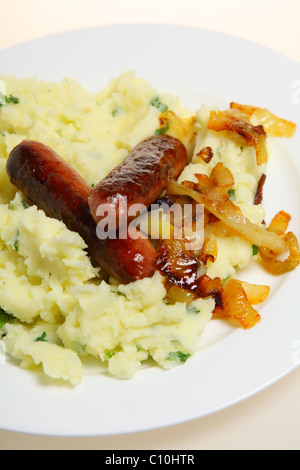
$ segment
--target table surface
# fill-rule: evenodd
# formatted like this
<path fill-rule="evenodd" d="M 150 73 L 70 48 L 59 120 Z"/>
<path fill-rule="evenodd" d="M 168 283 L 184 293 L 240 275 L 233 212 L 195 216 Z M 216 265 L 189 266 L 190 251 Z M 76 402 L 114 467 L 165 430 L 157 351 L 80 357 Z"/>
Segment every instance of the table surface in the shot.
<path fill-rule="evenodd" d="M 178 24 L 203 28 L 228 33 L 251 40 L 280 52 L 300 63 L 300 32 L 299 28 L 300 10 L 300 0 L 209 0 L 143 0 L 1 0 L 2 18 L 0 32 L 0 49 L 33 39 L 59 32 L 107 24 L 142 23 L 157 23 Z M 0 450 L 20 449 L 45 450 L 49 449 L 116 450 L 247 450 L 300 450 L 300 367 L 286 377 L 254 396 L 229 408 L 204 418 L 172 427 L 146 432 L 111 437 L 67 438 L 36 436 L 0 431 Z"/>

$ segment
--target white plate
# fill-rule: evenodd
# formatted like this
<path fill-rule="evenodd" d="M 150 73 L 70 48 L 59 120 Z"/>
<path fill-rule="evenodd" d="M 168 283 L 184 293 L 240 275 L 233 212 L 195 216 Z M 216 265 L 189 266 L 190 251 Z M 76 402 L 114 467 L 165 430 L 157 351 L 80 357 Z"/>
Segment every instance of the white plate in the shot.
<path fill-rule="evenodd" d="M 273 383 L 297 367 L 300 361 L 300 323 L 299 292 L 300 270 L 279 279 L 270 277 L 253 265 L 242 274 L 243 278 L 271 284 L 272 296 L 260 309 L 262 320 L 254 329 L 247 331 L 219 322 L 211 322 L 201 339 L 201 351 L 184 365 L 167 372 L 155 367 L 142 369 L 132 381 L 119 381 L 101 374 L 100 366 L 91 361 L 87 366 L 82 385 L 74 389 L 67 386 L 59 386 L 41 375 L 20 369 L 10 360 L 1 365 L 0 386 L 0 429 L 38 434 L 64 436 L 89 436 L 118 434 L 148 430 L 172 425 L 208 415 L 243 400 Z M 10 73 L 20 77 L 32 76 L 56 81 L 67 75 L 75 78 L 91 91 L 98 91 L 111 77 L 119 75 L 122 71 L 134 69 L 158 89 L 178 95 L 185 104 L 195 111 L 203 103 L 212 106 L 227 107 L 231 100 L 270 108 L 274 112 L 295 122 L 300 126 L 300 65 L 283 56 L 250 42 L 218 33 L 183 27 L 158 25 L 124 25 L 81 30 L 39 39 L 0 52 L 0 74 Z M 265 204 L 269 218 L 283 208 L 293 215 L 292 229 L 300 236 L 299 194 L 299 160 L 300 134 L 299 127 L 293 140 L 274 141 L 274 157 L 271 162 L 265 197 Z"/>

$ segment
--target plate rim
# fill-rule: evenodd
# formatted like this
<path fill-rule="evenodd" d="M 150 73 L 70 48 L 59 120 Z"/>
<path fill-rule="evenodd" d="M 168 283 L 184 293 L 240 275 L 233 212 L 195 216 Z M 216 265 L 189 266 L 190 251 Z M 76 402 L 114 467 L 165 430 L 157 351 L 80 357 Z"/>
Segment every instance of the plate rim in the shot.
<path fill-rule="evenodd" d="M 273 53 L 299 66 L 300 62 L 293 58 L 269 46 L 260 43 L 252 39 L 248 39 L 242 36 L 235 35 L 231 33 L 197 26 L 177 23 L 168 23 L 162 22 L 154 23 L 145 21 L 145 22 L 124 23 L 98 24 L 100 25 L 77 27 L 79 28 L 73 28 L 69 30 L 63 30 L 52 34 L 50 33 L 20 42 L 0 49 L 0 53 L 22 46 L 25 46 L 38 41 L 50 39 L 54 37 L 63 36 L 70 34 L 75 34 L 93 30 L 117 28 L 125 28 L 125 29 L 139 26 L 145 27 L 171 28 L 201 31 L 209 34 L 222 36 L 238 40 L 258 47 L 265 50 Z"/>

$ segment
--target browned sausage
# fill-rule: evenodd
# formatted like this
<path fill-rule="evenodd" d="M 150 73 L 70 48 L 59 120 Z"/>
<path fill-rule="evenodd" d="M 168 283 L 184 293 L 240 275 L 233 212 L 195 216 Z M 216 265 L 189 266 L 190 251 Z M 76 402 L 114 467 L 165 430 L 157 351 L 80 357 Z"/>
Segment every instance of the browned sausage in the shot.
<path fill-rule="evenodd" d="M 73 169 L 50 148 L 38 142 L 30 141 L 23 141 L 10 154 L 7 164 L 7 171 L 11 182 L 34 204 L 44 211 L 48 216 L 62 221 L 71 230 L 80 234 L 87 246 L 87 250 L 95 266 L 100 266 L 103 270 L 112 275 L 122 283 L 128 283 L 146 277 L 152 276 L 156 268 L 155 264 L 156 252 L 149 240 L 134 240 L 130 238 L 123 240 L 115 239 L 99 240 L 96 233 L 96 223 L 91 215 L 88 203 L 88 198 L 92 189 L 81 177 L 77 172 Z"/>
<path fill-rule="evenodd" d="M 97 212 L 98 207 L 105 205 L 110 205 L 116 214 L 116 226 L 119 226 L 118 221 L 123 220 L 124 212 L 126 217 L 128 211 L 133 204 L 141 204 L 148 208 L 157 198 L 160 197 L 170 179 L 177 179 L 188 162 L 188 158 L 185 146 L 178 139 L 165 135 L 155 135 L 145 140 L 136 146 L 132 151 L 129 156 L 93 189 L 89 197 L 89 203 L 92 215 L 97 223 L 101 220 L 101 216 Z M 134 218 L 134 214 L 131 218 L 127 218 L 128 223 Z"/>

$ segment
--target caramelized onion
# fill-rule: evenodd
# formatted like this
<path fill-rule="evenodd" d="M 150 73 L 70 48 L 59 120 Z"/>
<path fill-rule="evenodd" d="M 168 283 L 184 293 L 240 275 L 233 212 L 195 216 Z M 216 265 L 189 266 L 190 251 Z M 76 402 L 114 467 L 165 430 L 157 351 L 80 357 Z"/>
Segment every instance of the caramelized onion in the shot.
<path fill-rule="evenodd" d="M 231 172 L 224 164 L 219 162 L 213 169 L 211 175 L 211 179 L 215 187 L 216 186 L 226 186 L 233 187 L 234 185 L 234 178 Z"/>
<path fill-rule="evenodd" d="M 200 150 L 196 155 L 196 156 L 200 158 L 206 163 L 210 163 L 210 162 L 214 156 L 214 153 L 211 147 L 208 146 Z"/>
<path fill-rule="evenodd" d="M 267 175 L 263 174 L 260 179 L 258 185 L 254 200 L 254 205 L 259 205 L 262 203 L 263 199 L 263 190 L 266 180 L 266 176 Z"/>
<path fill-rule="evenodd" d="M 218 246 L 215 235 L 211 233 L 210 233 L 208 237 L 205 239 L 201 256 L 200 257 L 201 261 L 205 264 L 209 261 L 213 263 L 214 263 L 217 257 L 218 251 Z"/>
<path fill-rule="evenodd" d="M 279 254 L 284 252 L 286 248 L 284 240 L 274 232 L 269 231 L 262 227 L 252 223 L 244 216 L 239 208 L 228 198 L 226 199 L 224 194 L 222 194 L 214 189 L 204 194 L 200 194 L 197 190 L 181 185 L 171 180 L 168 185 L 168 190 L 171 194 L 186 195 L 190 196 L 197 202 L 204 205 L 209 211 L 225 224 L 245 237 L 251 243 L 259 247 L 265 247 L 270 249 Z"/>
<path fill-rule="evenodd" d="M 272 251 L 262 247 L 258 250 L 261 256 L 262 264 L 267 271 L 271 274 L 276 275 L 282 275 L 288 272 L 292 271 L 298 267 L 300 263 L 300 254 L 298 241 L 295 235 L 291 232 L 290 232 L 283 236 L 283 239 L 289 252 L 289 255 L 287 259 L 283 261 L 276 259 Z"/>
<path fill-rule="evenodd" d="M 270 287 L 268 286 L 252 284 L 249 283 L 244 281 L 240 281 L 241 284 L 244 290 L 251 305 L 257 305 L 263 303 L 268 297 L 270 293 Z"/>
<path fill-rule="evenodd" d="M 204 193 L 206 192 L 210 189 L 214 187 L 214 184 L 211 178 L 206 175 L 202 174 L 195 174 L 195 178 L 196 177 L 198 181 L 198 185 L 201 189 L 200 193 Z"/>
<path fill-rule="evenodd" d="M 223 111 L 211 111 L 210 117 L 207 128 L 211 130 L 219 132 L 223 131 L 230 132 L 230 136 L 235 139 L 237 135 L 237 143 L 241 145 L 241 138 L 244 142 L 244 144 L 254 147 L 256 151 L 257 164 L 261 165 L 267 162 L 268 156 L 266 145 L 266 133 L 262 125 L 254 126 L 249 121 L 246 116 L 241 113 L 236 113 L 234 109 L 233 110 Z"/>
<path fill-rule="evenodd" d="M 158 252 L 156 264 L 158 269 L 167 280 L 173 284 L 191 291 L 195 291 L 197 284 L 196 285 L 197 278 L 198 262 L 196 258 L 185 251 L 184 242 L 181 240 L 167 240 L 163 244 Z"/>
<path fill-rule="evenodd" d="M 189 303 L 193 301 L 197 298 L 195 294 L 194 294 L 190 291 L 176 285 L 172 285 L 168 291 L 167 297 L 170 301 L 174 303 L 178 302 L 183 303 Z"/>
<path fill-rule="evenodd" d="M 279 235 L 284 235 L 287 231 L 291 218 L 290 214 L 284 211 L 280 211 L 275 215 L 270 224 L 268 228 L 268 230 L 269 230 L 278 234 Z"/>
<path fill-rule="evenodd" d="M 266 132 L 271 135 L 277 137 L 285 137 L 290 138 L 293 136 L 296 129 L 296 124 L 292 122 L 278 117 L 269 111 L 268 109 L 245 105 L 240 104 L 232 102 L 230 105 L 230 109 L 237 109 L 249 117 L 255 117 L 259 123 L 263 126 Z"/>
<path fill-rule="evenodd" d="M 244 329 L 248 329 L 253 327 L 259 322 L 261 318 L 258 312 L 252 306 L 240 281 L 234 279 L 230 279 L 226 284 L 223 293 L 223 306 L 228 316 L 236 320 Z"/>
<path fill-rule="evenodd" d="M 198 280 L 196 293 L 198 297 L 203 298 L 213 297 L 216 303 L 216 307 L 223 308 L 222 296 L 223 292 L 223 286 L 220 278 L 211 279 L 209 276 L 205 275 Z"/>
<path fill-rule="evenodd" d="M 300 263 L 300 253 L 298 240 L 293 232 L 286 233 L 291 217 L 289 214 L 284 211 L 280 211 L 275 216 L 269 225 L 268 230 L 271 233 L 275 233 L 282 238 L 286 246 L 286 250 L 289 252 L 289 256 L 283 261 L 276 259 L 276 254 L 274 250 L 263 247 L 259 249 L 262 264 L 268 272 L 274 275 L 281 275 L 294 270 Z"/>
<path fill-rule="evenodd" d="M 187 119 L 183 119 L 171 110 L 166 110 L 160 114 L 159 118 L 160 124 L 160 131 L 166 134 L 176 138 L 180 140 L 185 145 L 190 161 L 192 158 L 195 146 L 196 136 L 195 127 L 195 117 L 193 116 Z"/>

